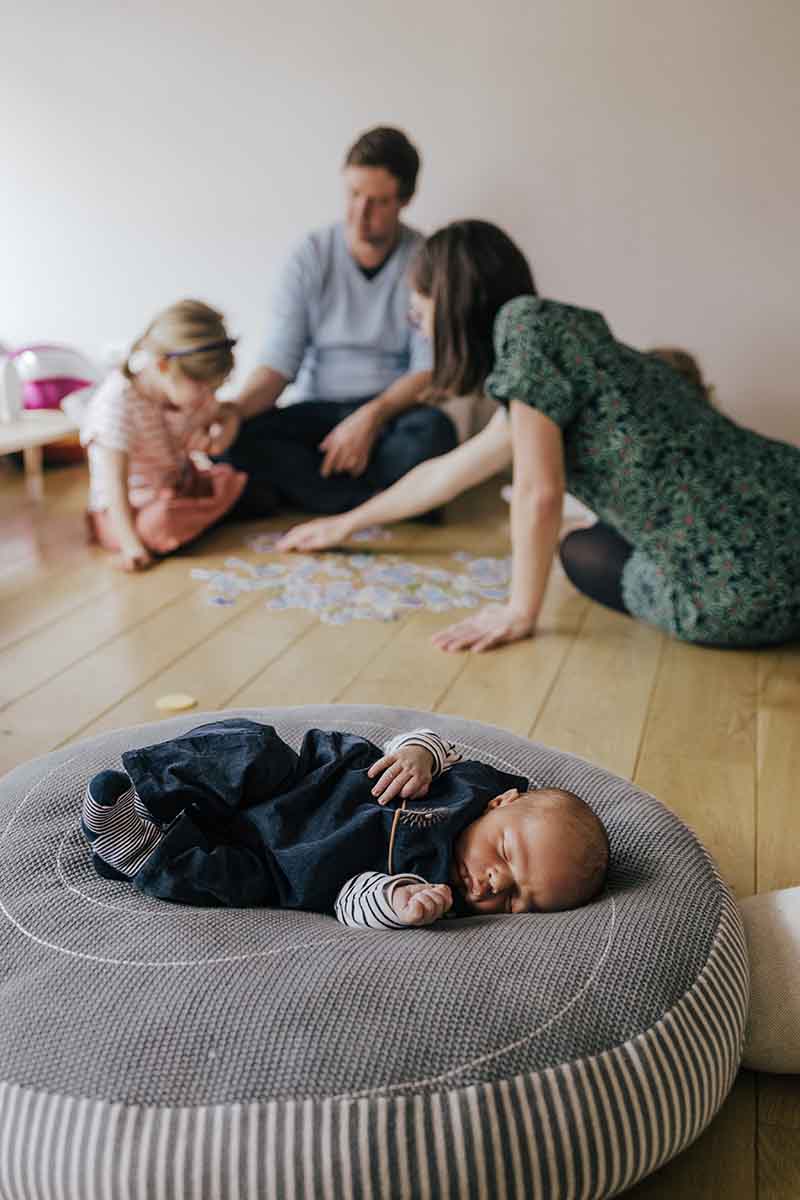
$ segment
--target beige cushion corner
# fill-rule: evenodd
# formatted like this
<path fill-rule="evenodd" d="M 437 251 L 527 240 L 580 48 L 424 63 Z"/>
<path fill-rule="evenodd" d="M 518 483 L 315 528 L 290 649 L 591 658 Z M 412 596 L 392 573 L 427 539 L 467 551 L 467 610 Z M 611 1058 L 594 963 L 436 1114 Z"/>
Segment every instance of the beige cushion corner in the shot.
<path fill-rule="evenodd" d="M 739 904 L 748 943 L 751 973 L 751 1004 L 742 1065 L 755 1070 L 776 1073 L 800 1073 L 800 886 L 746 898 Z"/>

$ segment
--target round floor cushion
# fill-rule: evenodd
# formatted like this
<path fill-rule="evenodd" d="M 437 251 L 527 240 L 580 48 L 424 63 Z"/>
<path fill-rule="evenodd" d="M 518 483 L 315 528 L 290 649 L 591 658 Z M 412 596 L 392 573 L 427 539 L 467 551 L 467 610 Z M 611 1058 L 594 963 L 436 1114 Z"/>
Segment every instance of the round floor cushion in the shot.
<path fill-rule="evenodd" d="M 578 793 L 600 814 L 610 833 L 613 865 L 607 892 L 579 911 L 444 921 L 429 929 L 393 932 L 348 929 L 329 916 L 294 911 L 197 909 L 160 902 L 94 874 L 77 824 L 82 795 L 90 775 L 117 762 L 123 748 L 161 741 L 208 719 L 196 714 L 100 736 L 29 763 L 0 781 L 0 1196 L 114 1200 L 118 1197 L 206 1200 L 468 1197 L 549 1199 L 609 1197 L 658 1167 L 698 1135 L 723 1102 L 739 1064 L 748 995 L 747 960 L 739 915 L 710 858 L 686 826 L 655 799 L 602 769 L 486 725 L 401 709 L 329 706 L 245 711 L 244 715 L 273 724 L 296 747 L 309 727 L 350 730 L 376 742 L 423 724 L 449 734 L 464 754 Z"/>

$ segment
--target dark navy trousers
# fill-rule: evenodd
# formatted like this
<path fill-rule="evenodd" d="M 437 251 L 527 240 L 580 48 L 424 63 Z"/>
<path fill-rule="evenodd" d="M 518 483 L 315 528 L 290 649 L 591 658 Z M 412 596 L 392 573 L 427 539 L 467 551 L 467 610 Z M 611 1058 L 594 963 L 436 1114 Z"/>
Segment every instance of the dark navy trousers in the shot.
<path fill-rule="evenodd" d="M 367 402 L 368 398 L 353 402 L 309 401 L 267 411 L 245 422 L 236 442 L 222 458 L 247 474 L 256 483 L 274 489 L 280 502 L 303 511 L 321 514 L 331 514 L 348 511 L 390 486 L 419 463 L 448 452 L 457 445 L 456 430 L 450 418 L 438 408 L 426 405 L 415 406 L 386 423 L 378 435 L 365 474 L 356 478 L 344 473 L 325 478 L 319 473 L 324 456 L 318 449 L 320 443 L 341 421 Z"/>

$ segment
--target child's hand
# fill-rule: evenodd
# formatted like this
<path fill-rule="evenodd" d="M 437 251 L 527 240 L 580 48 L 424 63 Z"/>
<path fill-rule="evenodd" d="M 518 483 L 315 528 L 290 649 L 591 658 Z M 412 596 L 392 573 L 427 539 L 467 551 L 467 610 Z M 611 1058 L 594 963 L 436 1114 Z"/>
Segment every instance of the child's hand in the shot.
<path fill-rule="evenodd" d="M 429 925 L 440 919 L 452 906 L 453 902 L 452 894 L 449 886 L 445 884 L 434 885 L 421 883 L 397 885 L 391 895 L 391 904 L 395 914 L 402 923 L 409 926 L 422 926 Z"/>
<path fill-rule="evenodd" d="M 223 454 L 236 441 L 242 426 L 242 417 L 240 408 L 232 403 L 221 403 L 218 412 L 208 431 L 209 441 L 206 451 L 210 456 L 217 456 Z"/>
<path fill-rule="evenodd" d="M 152 566 L 155 560 L 143 545 L 137 548 L 130 548 L 121 552 L 112 560 L 115 567 L 128 572 L 135 572 L 145 570 Z"/>
<path fill-rule="evenodd" d="M 218 402 L 210 418 L 192 430 L 186 440 L 186 449 L 190 452 L 195 451 L 214 456 L 224 453 L 235 441 L 241 428 L 242 420 L 240 409 L 234 403 Z"/>
<path fill-rule="evenodd" d="M 369 778 L 380 777 L 372 790 L 372 795 L 383 805 L 398 796 L 407 799 L 420 799 L 427 795 L 433 774 L 434 760 L 432 753 L 423 747 L 416 745 L 409 745 L 383 757 L 370 767 L 367 773 Z"/>

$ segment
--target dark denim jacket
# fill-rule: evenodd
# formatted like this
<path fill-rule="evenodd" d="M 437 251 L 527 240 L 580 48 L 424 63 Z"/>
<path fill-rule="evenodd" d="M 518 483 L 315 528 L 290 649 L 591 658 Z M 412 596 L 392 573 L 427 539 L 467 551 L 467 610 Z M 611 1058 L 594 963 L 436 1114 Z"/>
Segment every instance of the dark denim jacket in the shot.
<path fill-rule="evenodd" d="M 367 870 L 387 871 L 390 836 L 397 802 L 381 807 L 370 793 L 374 783 L 365 772 L 384 752 L 363 738 L 340 732 L 308 731 L 298 755 L 268 726 L 237 717 L 206 724 L 170 741 L 124 753 L 123 763 L 148 811 L 168 829 L 164 838 L 134 879 L 137 888 L 150 895 L 194 905 L 269 906 L 331 912 L 339 890 L 350 877 Z M 431 882 L 448 882 L 453 842 L 464 827 L 478 817 L 493 796 L 510 788 L 527 789 L 527 780 L 471 760 L 457 764 L 434 781 L 424 801 L 410 801 L 397 821 L 392 856 L 393 873 L 414 872 Z"/>

